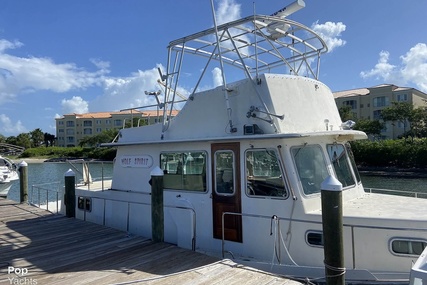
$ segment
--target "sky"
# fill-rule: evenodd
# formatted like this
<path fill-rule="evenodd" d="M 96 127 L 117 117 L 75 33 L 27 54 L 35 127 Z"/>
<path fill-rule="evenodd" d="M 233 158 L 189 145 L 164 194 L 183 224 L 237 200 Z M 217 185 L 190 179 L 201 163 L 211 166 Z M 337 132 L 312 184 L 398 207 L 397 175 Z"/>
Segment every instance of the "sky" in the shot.
<path fill-rule="evenodd" d="M 170 41 L 214 26 L 210 0 L 149 1 L 135 0 L 39 0 L 35 1 L 19 0 L 0 0 L 0 135 L 7 137 L 29 132 L 38 128 L 47 133 L 56 134 L 55 119 L 65 114 L 94 112 L 113 111 L 154 103 L 154 98 L 145 95 L 144 91 L 158 90 L 157 80 L 159 76 L 157 68 L 166 66 L 167 56 L 167 46 Z M 321 59 L 319 80 L 326 84 L 333 92 L 386 84 L 415 88 L 427 94 L 427 0 L 305 0 L 306 7 L 288 17 L 311 28 L 321 35 L 328 44 L 329 50 Z M 259 14 L 270 15 L 293 2 L 280 0 L 213 0 L 218 24 L 252 15 L 254 10 Z M 212 87 L 216 86 L 214 76 L 212 73 Z M 181 86 L 184 91 L 188 86 Z"/>

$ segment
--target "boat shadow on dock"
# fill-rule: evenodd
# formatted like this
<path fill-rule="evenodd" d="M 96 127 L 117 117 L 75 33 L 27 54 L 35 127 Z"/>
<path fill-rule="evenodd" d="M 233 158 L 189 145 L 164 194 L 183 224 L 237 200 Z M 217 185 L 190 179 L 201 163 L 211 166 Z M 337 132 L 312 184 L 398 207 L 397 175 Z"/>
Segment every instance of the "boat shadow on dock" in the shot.
<path fill-rule="evenodd" d="M 256 280 L 256 284 L 266 284 L 270 282 L 277 284 L 301 284 L 282 277 L 237 264 L 230 260 L 223 260 L 165 243 L 154 243 L 149 239 L 88 222 L 53 214 L 38 208 L 4 199 L 0 199 L 0 284 L 14 284 L 18 282 L 29 284 L 133 284 L 141 283 L 158 284 L 196 284 L 216 282 L 225 283 L 241 282 L 247 284 Z"/>

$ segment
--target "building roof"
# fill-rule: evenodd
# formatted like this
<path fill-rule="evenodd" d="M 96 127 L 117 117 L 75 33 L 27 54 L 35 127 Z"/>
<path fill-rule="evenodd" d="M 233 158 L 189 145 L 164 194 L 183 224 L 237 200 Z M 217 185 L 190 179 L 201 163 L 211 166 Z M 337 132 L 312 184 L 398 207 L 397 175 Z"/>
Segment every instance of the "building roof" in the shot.
<path fill-rule="evenodd" d="M 359 89 L 354 89 L 342 91 L 334 92 L 333 94 L 335 99 L 338 98 L 356 96 L 360 96 L 367 95 L 370 93 L 369 89 L 365 88 L 357 88 Z"/>
<path fill-rule="evenodd" d="M 397 91 L 414 90 L 422 94 L 424 94 L 424 93 L 414 88 L 408 87 L 403 87 L 397 86 L 393 84 L 381 84 L 375 86 L 364 88 L 360 88 L 341 91 L 333 92 L 334 97 L 335 99 L 355 96 L 359 96 L 368 95 L 372 89 L 380 88 L 385 87 L 391 87 L 392 91 Z"/>
<path fill-rule="evenodd" d="M 125 111 L 105 112 L 99 112 L 85 113 L 81 114 L 75 113 L 66 114 L 61 117 L 55 119 L 62 119 L 66 116 L 70 116 L 74 117 L 78 119 L 85 119 L 83 118 L 92 119 L 101 119 L 110 118 L 114 115 L 140 115 L 143 117 L 156 116 L 159 114 L 161 117 L 163 114 L 163 110 L 158 111 L 156 110 L 146 110 L 142 111 L 136 110 L 123 110 Z M 178 110 L 172 110 L 172 116 L 176 116 L 179 112 Z"/>

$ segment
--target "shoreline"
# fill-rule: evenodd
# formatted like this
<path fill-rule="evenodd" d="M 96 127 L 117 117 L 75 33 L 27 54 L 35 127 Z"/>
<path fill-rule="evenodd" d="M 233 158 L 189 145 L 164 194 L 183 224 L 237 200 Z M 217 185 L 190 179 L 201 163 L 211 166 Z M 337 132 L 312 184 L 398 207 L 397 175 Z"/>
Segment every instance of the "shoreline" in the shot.
<path fill-rule="evenodd" d="M 409 178 L 427 178 L 427 174 L 425 170 L 424 169 L 414 168 L 406 168 L 384 167 L 358 167 L 358 170 L 360 174 L 368 176 L 379 176 L 386 177 Z"/>
<path fill-rule="evenodd" d="M 13 161 L 14 161 L 16 165 L 18 165 L 22 162 L 24 161 L 28 164 L 38 163 L 42 163 L 46 161 L 48 159 L 44 158 L 16 158 L 18 159 L 13 159 Z"/>

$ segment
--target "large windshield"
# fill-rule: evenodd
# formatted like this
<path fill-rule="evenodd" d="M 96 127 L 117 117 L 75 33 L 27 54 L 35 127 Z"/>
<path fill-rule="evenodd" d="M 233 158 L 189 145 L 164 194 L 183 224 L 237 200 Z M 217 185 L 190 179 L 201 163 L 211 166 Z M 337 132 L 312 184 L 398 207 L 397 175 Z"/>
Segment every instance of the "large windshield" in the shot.
<path fill-rule="evenodd" d="M 298 173 L 303 188 L 304 194 L 309 194 L 320 193 L 321 184 L 326 178 L 329 175 L 327 169 L 325 160 L 323 154 L 322 149 L 317 145 L 306 145 L 299 147 L 293 147 L 291 150 L 293 157 Z"/>
<path fill-rule="evenodd" d="M 328 154 L 335 172 L 337 178 L 341 183 L 344 188 L 350 186 L 355 185 L 355 178 L 353 175 L 352 169 L 348 155 L 345 147 L 341 144 L 331 144 L 327 146 Z"/>
<path fill-rule="evenodd" d="M 287 198 L 287 192 L 285 189 L 284 181 L 278 159 L 274 150 L 262 149 L 252 149 L 246 151 L 246 162 L 247 184 L 247 194 L 250 196 L 265 196 Z"/>

